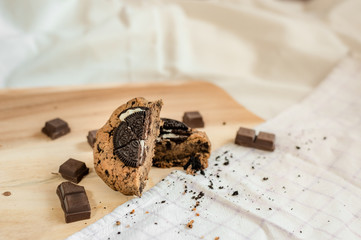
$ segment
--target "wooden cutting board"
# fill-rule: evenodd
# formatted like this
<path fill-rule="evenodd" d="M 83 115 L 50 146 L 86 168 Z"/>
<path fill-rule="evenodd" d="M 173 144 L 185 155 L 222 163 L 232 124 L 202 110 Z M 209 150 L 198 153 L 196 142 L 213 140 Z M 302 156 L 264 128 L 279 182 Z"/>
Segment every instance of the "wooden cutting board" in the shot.
<path fill-rule="evenodd" d="M 115 108 L 134 97 L 142 96 L 150 100 L 163 99 L 164 105 L 160 116 L 181 120 L 184 111 L 199 110 L 205 119 L 205 129 L 215 149 L 226 143 L 233 142 L 237 129 L 241 126 L 252 126 L 260 124 L 263 120 L 245 109 L 236 102 L 224 91 L 213 84 L 197 81 L 180 82 L 107 86 L 49 88 L 17 90 L 0 90 L 0 239 L 63 239 L 96 221 L 133 197 L 124 195 L 111 189 L 98 177 L 93 168 L 92 150 L 86 141 L 86 137 L 89 130 L 97 129 L 103 126 Z M 59 200 L 55 192 L 57 186 L 64 181 L 57 173 L 59 166 L 69 158 L 74 158 L 85 162 L 90 169 L 90 173 L 79 184 L 85 187 L 92 208 L 91 219 L 72 223 L 66 224 Z M 71 128 L 71 133 L 56 140 L 51 140 L 40 131 L 45 122 L 58 116 L 67 121 Z M 153 186 L 167 175 L 174 169 L 162 169 L 152 168 L 146 190 Z M 4 191 L 12 192 L 10 196 L 3 196 Z"/>

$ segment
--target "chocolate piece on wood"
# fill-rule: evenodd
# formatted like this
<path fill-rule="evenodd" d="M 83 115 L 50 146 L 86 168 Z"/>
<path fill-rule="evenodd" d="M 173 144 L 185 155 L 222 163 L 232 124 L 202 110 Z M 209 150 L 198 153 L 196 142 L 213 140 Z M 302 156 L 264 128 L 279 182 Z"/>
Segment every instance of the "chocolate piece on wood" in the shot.
<path fill-rule="evenodd" d="M 250 147 L 268 151 L 274 151 L 275 147 L 275 135 L 271 133 L 263 132 L 259 132 L 258 136 L 253 128 L 251 129 L 240 127 L 238 131 L 235 139 L 235 143 L 242 146 Z"/>
<path fill-rule="evenodd" d="M 93 131 L 89 131 L 87 136 L 87 140 L 90 146 L 93 148 L 94 144 L 96 140 L 96 134 L 98 130 L 91 130 Z"/>
<path fill-rule="evenodd" d="M 73 222 L 90 218 L 91 212 L 90 205 L 84 187 L 74 184 L 70 182 L 62 182 L 57 188 L 56 192 L 58 196 L 61 203 L 61 206 L 64 212 L 66 224 L 67 223 Z"/>
<path fill-rule="evenodd" d="M 263 132 L 259 132 L 254 143 L 256 148 L 260 148 L 258 149 L 273 151 L 275 147 L 275 143 L 274 145 L 275 139 L 275 135 L 271 133 Z"/>
<path fill-rule="evenodd" d="M 256 136 L 255 130 L 253 129 L 246 128 L 240 127 L 237 133 L 235 141 L 236 144 L 244 146 L 251 147 L 253 146 L 254 140 Z"/>
<path fill-rule="evenodd" d="M 59 167 L 59 172 L 62 176 L 63 178 L 73 182 L 75 183 L 79 183 L 82 178 L 89 173 L 89 168 L 86 167 L 85 163 L 74 159 L 70 158 Z"/>
<path fill-rule="evenodd" d="M 44 133 L 52 139 L 55 139 L 60 137 L 70 132 L 70 127 L 69 129 L 68 123 L 63 120 L 59 118 L 56 118 L 46 122 L 44 127 L 42 128 L 42 132 Z"/>
<path fill-rule="evenodd" d="M 192 111 L 190 112 L 185 112 L 183 116 L 183 123 L 184 123 L 188 126 L 192 128 L 202 128 L 204 127 L 204 123 L 203 119 L 201 115 L 198 111 Z"/>

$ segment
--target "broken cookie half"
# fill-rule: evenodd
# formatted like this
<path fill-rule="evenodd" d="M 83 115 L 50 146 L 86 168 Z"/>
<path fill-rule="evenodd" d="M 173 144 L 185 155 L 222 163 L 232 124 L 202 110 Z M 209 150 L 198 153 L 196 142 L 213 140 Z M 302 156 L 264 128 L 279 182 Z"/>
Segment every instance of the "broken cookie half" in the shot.
<path fill-rule="evenodd" d="M 134 98 L 116 109 L 112 114 L 110 118 L 104 126 L 98 130 L 96 137 L 96 141 L 93 148 L 94 158 L 94 166 L 97 173 L 100 177 L 109 187 L 126 195 L 134 195 L 141 196 L 143 190 L 145 186 L 149 171 L 152 165 L 152 161 L 154 154 L 155 140 L 159 134 L 160 124 L 160 112 L 162 105 L 162 101 L 160 100 L 154 102 L 150 102 L 143 98 Z"/>
<path fill-rule="evenodd" d="M 175 167 L 183 167 L 189 173 L 194 173 L 199 170 L 201 171 L 208 167 L 208 160 L 211 150 L 211 144 L 205 132 L 199 131 L 191 128 L 179 121 L 162 117 L 161 121 L 160 134 L 156 140 L 155 153 L 153 160 L 153 166 L 162 168 Z"/>

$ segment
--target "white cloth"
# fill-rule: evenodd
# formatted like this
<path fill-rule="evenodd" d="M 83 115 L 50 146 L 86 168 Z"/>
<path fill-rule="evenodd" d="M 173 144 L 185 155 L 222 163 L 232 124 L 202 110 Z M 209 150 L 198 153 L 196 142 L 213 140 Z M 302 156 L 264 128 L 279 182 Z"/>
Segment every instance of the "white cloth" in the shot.
<path fill-rule="evenodd" d="M 231 144 L 224 146 L 212 153 L 205 175 L 190 176 L 179 170 L 173 173 L 147 192 L 140 198 L 136 198 L 120 206 L 107 216 L 70 237 L 69 240 L 82 239 L 212 239 L 218 237 L 222 239 L 361 239 L 361 116 L 359 112 L 361 108 L 361 63 L 348 58 L 305 100 L 272 120 L 260 126 L 258 130 L 276 133 L 276 150 L 272 153 L 247 148 Z M 193 219 L 193 229 L 185 226 Z M 196 204 L 197 197 L 200 204 L 192 211 Z"/>
<path fill-rule="evenodd" d="M 109 1 L 85 0 L 81 1 L 67 0 L 35 0 L 29 1 L 1 0 L 0 5 L 0 87 L 22 87 L 49 86 L 114 82 L 167 81 L 181 79 L 199 79 L 213 82 L 223 87 L 239 102 L 261 117 L 268 119 L 306 96 L 328 73 L 349 49 L 361 52 L 361 19 L 358 14 L 361 10 L 361 0 L 315 0 L 311 1 L 279 0 L 224 0 L 220 1 L 174 0 L 159 1 L 149 0 Z"/>

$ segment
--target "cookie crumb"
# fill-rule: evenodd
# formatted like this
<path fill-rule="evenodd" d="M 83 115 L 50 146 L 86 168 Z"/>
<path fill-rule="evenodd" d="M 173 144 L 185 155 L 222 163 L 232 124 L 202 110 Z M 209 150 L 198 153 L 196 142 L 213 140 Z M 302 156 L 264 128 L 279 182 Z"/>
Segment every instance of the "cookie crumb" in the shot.
<path fill-rule="evenodd" d="M 225 120 L 223 123 L 222 121 L 222 125 L 226 125 L 226 124 Z"/>
<path fill-rule="evenodd" d="M 133 214 L 135 212 L 134 208 L 130 213 L 131 214 Z"/>
<path fill-rule="evenodd" d="M 219 240 L 221 238 L 219 237 L 215 237 L 214 240 Z"/>
<path fill-rule="evenodd" d="M 11 194 L 11 192 L 10 191 L 7 191 L 3 192 L 3 195 L 6 196 L 10 196 Z"/>
<path fill-rule="evenodd" d="M 196 210 L 195 206 L 192 210 L 192 211 L 196 211 Z"/>
<path fill-rule="evenodd" d="M 129 228 L 130 226 L 131 225 L 127 225 L 126 228 Z"/>
<path fill-rule="evenodd" d="M 149 211 L 146 211 L 145 214 L 149 214 Z"/>
<path fill-rule="evenodd" d="M 194 220 L 190 220 L 192 221 L 188 222 L 187 226 L 188 228 L 192 228 L 193 226 Z"/>
<path fill-rule="evenodd" d="M 196 216 L 200 216 L 200 214 L 198 213 L 196 213 Z"/>
<path fill-rule="evenodd" d="M 116 221 L 116 225 L 120 225 L 121 224 L 120 221 Z"/>

